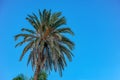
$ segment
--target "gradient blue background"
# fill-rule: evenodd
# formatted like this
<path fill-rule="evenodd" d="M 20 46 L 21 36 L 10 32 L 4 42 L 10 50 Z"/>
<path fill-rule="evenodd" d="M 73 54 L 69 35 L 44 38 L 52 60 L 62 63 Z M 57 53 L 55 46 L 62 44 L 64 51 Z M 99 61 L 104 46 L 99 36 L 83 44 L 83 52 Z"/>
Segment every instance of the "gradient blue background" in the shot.
<path fill-rule="evenodd" d="M 16 76 L 20 73 L 22 73 L 29 77 L 33 75 L 32 69 L 31 68 L 29 64 L 28 68 L 26 65 L 27 59 L 28 54 L 25 56 L 22 62 L 18 62 L 19 58 L 24 46 L 17 48 L 14 47 L 17 42 L 14 41 L 14 35 L 20 33 L 20 29 L 23 27 L 31 28 L 30 24 L 25 20 L 25 17 L 33 12 L 37 13 L 38 9 L 42 10 L 46 8 L 46 9 L 50 9 L 54 12 L 58 11 L 62 11 L 63 15 L 66 16 L 67 21 L 67 25 L 70 26 L 75 33 L 75 37 L 70 37 L 75 43 L 76 44 L 75 48 L 73 52 L 75 56 L 72 62 L 68 62 L 68 65 L 63 72 L 63 76 L 64 77 L 60 78 L 58 73 L 52 72 L 49 76 L 48 80 L 120 80 L 120 1 L 118 0 L 0 0 L 0 80 L 12 80 L 12 78 Z"/>

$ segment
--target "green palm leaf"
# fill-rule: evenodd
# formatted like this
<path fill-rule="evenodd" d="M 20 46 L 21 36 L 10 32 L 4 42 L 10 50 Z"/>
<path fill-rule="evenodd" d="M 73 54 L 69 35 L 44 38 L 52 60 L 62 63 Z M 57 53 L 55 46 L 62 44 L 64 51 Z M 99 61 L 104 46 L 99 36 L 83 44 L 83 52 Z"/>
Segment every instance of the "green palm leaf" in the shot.
<path fill-rule="evenodd" d="M 31 49 L 33 44 L 34 44 L 34 41 L 33 41 L 29 43 L 24 49 L 20 58 L 20 62 L 21 61 L 26 52 Z"/>

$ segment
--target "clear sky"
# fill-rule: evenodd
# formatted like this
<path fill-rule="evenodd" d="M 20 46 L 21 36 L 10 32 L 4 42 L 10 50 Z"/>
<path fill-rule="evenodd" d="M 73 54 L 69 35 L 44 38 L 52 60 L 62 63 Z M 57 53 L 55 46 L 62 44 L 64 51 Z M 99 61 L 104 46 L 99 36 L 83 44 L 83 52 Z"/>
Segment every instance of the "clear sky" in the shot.
<path fill-rule="evenodd" d="M 16 48 L 14 47 L 17 42 L 14 41 L 14 35 L 20 33 L 20 30 L 22 27 L 31 28 L 30 24 L 25 20 L 25 17 L 33 12 L 37 13 L 38 9 L 42 10 L 45 9 L 50 9 L 53 11 L 51 12 L 61 11 L 66 18 L 67 20 L 67 25 L 71 27 L 75 34 L 75 36 L 74 37 L 70 37 L 72 41 L 74 41 L 76 45 L 73 51 L 74 55 L 75 55 L 72 62 L 68 62 L 68 65 L 63 72 L 63 76 L 64 77 L 60 78 L 58 73 L 52 72 L 49 76 L 48 80 L 120 80 L 120 1 L 118 0 L 0 0 L 0 56 L 0 80 L 13 80 L 11 79 L 21 73 L 25 75 L 30 77 L 33 73 L 31 67 L 26 65 L 28 53 L 21 62 L 18 61 L 24 46 Z"/>

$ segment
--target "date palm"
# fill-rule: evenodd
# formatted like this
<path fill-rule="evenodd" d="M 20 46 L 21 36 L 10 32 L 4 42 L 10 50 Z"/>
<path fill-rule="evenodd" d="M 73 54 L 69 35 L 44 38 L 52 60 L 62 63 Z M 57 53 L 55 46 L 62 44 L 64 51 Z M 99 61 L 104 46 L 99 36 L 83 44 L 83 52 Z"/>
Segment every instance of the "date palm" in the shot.
<path fill-rule="evenodd" d="M 38 76 L 38 80 L 47 80 L 48 74 L 46 72 L 42 71 L 41 71 Z M 35 80 L 32 78 L 28 79 L 31 80 Z"/>
<path fill-rule="evenodd" d="M 34 80 L 38 80 L 38 74 L 43 70 L 47 71 L 45 72 L 50 72 L 53 68 L 56 71 L 58 71 L 62 77 L 62 70 L 64 70 L 64 67 L 67 66 L 66 59 L 67 58 L 70 62 L 72 59 L 72 57 L 73 55 L 71 51 L 73 49 L 74 45 L 74 43 L 65 36 L 65 32 L 66 33 L 73 35 L 74 34 L 70 28 L 68 27 L 62 26 L 66 24 L 66 22 L 65 17 L 61 16 L 61 12 L 58 12 L 52 13 L 50 9 L 49 11 L 45 10 L 44 9 L 42 13 L 39 9 L 39 15 L 37 15 L 33 13 L 32 15 L 28 15 L 26 18 L 27 21 L 32 25 L 34 29 L 33 30 L 29 29 L 23 28 L 20 30 L 24 33 L 18 34 L 15 36 L 15 40 L 16 40 L 20 37 L 24 38 L 23 39 L 23 41 L 22 41 L 17 44 L 16 43 L 16 47 L 21 45 L 27 42 L 27 44 L 24 49 L 20 58 L 20 62 L 21 61 L 24 55 L 28 52 L 29 52 L 29 55 L 27 64 L 29 64 L 31 61 L 32 67 L 34 70 L 35 68 L 34 76 Z"/>
<path fill-rule="evenodd" d="M 48 75 L 47 74 L 46 72 L 42 71 L 41 71 L 38 76 L 38 80 L 47 80 Z"/>
<path fill-rule="evenodd" d="M 23 74 L 19 74 L 18 76 L 12 79 L 13 80 L 28 80 L 27 77 L 26 78 Z"/>

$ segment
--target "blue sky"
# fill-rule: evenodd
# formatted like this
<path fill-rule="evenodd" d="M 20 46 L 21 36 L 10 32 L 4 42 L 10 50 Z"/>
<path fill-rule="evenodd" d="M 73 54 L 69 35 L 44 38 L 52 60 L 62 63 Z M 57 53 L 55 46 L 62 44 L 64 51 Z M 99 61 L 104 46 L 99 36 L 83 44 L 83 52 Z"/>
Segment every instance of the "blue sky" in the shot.
<path fill-rule="evenodd" d="M 0 0 L 0 52 L 1 56 L 0 57 L 0 80 L 12 80 L 12 78 L 16 76 L 20 73 L 22 73 L 30 77 L 33 73 L 31 68 L 29 64 L 28 68 L 26 65 L 28 53 L 21 62 L 18 61 L 24 46 L 17 48 L 14 47 L 17 42 L 14 41 L 14 35 L 20 33 L 20 30 L 22 27 L 31 28 L 30 24 L 25 20 L 25 17 L 33 12 L 37 13 L 38 9 L 42 10 L 45 9 L 50 9 L 53 11 L 51 12 L 61 11 L 66 18 L 67 20 L 67 25 L 71 27 L 75 34 L 75 36 L 74 37 L 70 37 L 72 41 L 74 41 L 76 45 L 73 51 L 74 55 L 73 60 L 72 62 L 68 62 L 68 65 L 63 72 L 63 76 L 64 77 L 60 78 L 58 73 L 52 72 L 49 76 L 48 80 L 120 80 L 120 1 L 118 0 L 58 0 L 27 0 Z"/>

